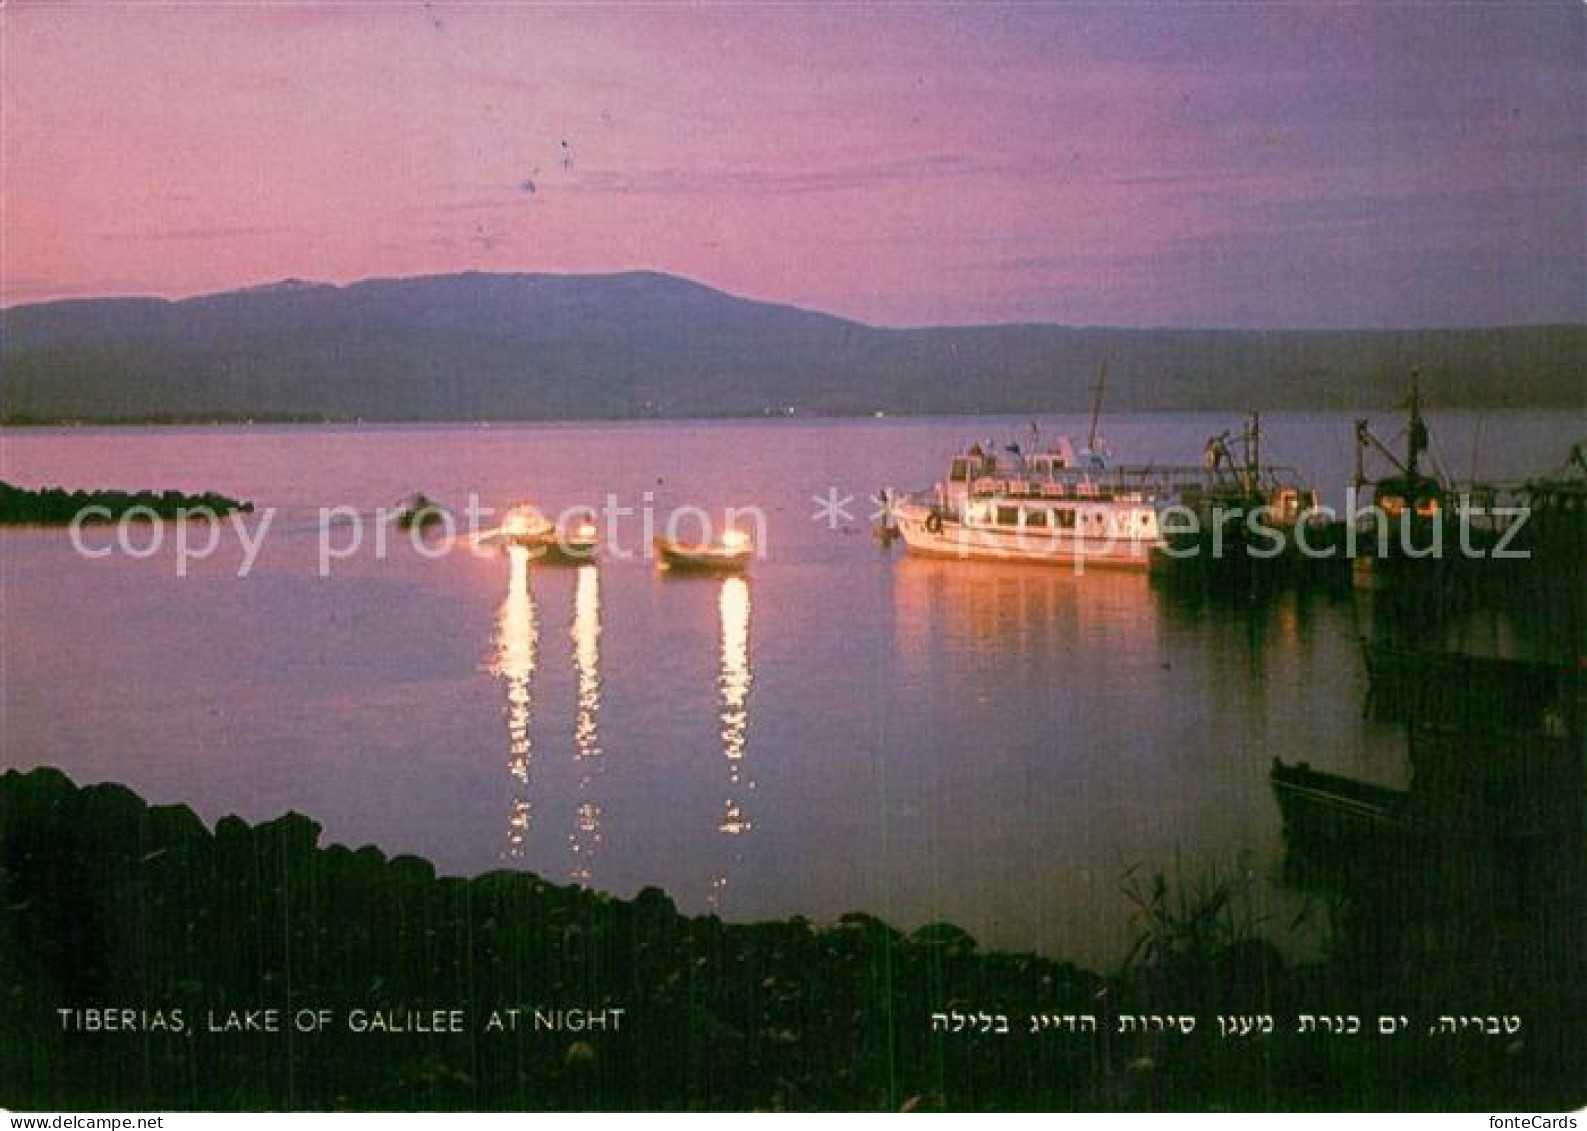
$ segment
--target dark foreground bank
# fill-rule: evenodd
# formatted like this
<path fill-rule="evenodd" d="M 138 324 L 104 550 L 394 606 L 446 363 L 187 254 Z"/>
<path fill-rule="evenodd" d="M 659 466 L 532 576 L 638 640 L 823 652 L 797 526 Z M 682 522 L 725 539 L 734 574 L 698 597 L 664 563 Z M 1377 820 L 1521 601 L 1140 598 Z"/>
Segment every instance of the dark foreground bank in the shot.
<path fill-rule="evenodd" d="M 188 1109 L 981 1108 L 1432 1107 L 1547 1110 L 1581 1102 L 1580 970 L 1536 971 L 1525 954 L 1448 962 L 1435 934 L 1406 949 L 1400 928 L 1357 905 L 1335 909 L 1342 934 L 1326 962 L 1288 966 L 1273 949 L 1235 926 L 1224 896 L 1129 885 L 1142 910 L 1142 942 L 1123 972 L 1107 978 L 1038 956 L 982 954 L 964 932 L 942 924 L 906 936 L 863 914 L 818 927 L 802 920 L 736 926 L 682 915 L 654 888 L 627 902 L 510 871 L 466 879 L 439 877 L 423 859 L 318 845 L 320 826 L 296 813 L 255 827 L 227 817 L 211 831 L 185 806 L 150 806 L 119 785 L 79 787 L 54 769 L 0 775 L 0 1106 L 80 1110 Z M 1305 1017 L 1359 1015 L 1358 1032 L 1323 1030 Z M 1504 1014 L 1493 1035 L 1468 1017 Z M 1441 1015 L 1463 1018 L 1459 1031 L 1442 1032 Z"/>

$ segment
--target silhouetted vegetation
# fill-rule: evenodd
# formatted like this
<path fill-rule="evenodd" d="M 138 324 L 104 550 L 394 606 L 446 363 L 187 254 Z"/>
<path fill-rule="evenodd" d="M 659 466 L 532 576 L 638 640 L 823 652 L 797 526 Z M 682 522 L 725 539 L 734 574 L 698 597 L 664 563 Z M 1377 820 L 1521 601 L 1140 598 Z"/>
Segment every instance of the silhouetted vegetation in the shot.
<path fill-rule="evenodd" d="M 237 511 L 250 513 L 253 505 L 215 493 L 193 495 L 175 491 L 69 491 L 53 487 L 30 491 L 0 480 L 0 525 L 68 525 L 87 508 L 101 508 L 84 517 L 85 522 L 113 522 L 133 511 L 139 512 L 135 517 L 157 517 L 163 519 L 218 517 Z"/>
<path fill-rule="evenodd" d="M 96 413 L 62 414 L 43 416 L 27 413 L 8 413 L 0 416 L 0 428 L 55 428 L 148 426 L 154 427 L 261 426 L 285 424 L 345 424 L 357 422 L 355 417 L 305 413 L 240 412 L 161 413 Z"/>

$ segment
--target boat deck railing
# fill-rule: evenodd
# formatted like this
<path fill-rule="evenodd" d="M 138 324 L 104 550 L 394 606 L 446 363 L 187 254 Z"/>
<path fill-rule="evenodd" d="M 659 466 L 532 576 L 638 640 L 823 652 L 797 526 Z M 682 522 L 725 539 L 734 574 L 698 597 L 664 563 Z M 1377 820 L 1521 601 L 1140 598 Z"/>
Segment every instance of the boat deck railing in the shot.
<path fill-rule="evenodd" d="M 975 497 L 1003 496 L 1048 499 L 1153 499 L 1190 495 L 1210 496 L 1224 493 L 1252 490 L 1267 491 L 1300 484 L 1300 478 L 1287 468 L 1263 467 L 1251 481 L 1244 472 L 1198 466 L 1164 465 L 1124 465 L 1101 468 L 1075 468 L 1049 474 L 1016 471 L 979 476 L 967 483 L 969 493 Z"/>

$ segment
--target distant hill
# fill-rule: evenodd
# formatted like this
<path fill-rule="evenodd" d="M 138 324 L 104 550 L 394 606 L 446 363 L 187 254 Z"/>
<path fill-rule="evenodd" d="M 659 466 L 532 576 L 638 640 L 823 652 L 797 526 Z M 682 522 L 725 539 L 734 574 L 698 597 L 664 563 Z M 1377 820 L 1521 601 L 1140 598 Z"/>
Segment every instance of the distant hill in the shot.
<path fill-rule="evenodd" d="M 91 299 L 18 306 L 0 312 L 0 415 L 13 422 L 77 420 L 261 419 L 471 420 L 759 415 L 794 408 L 799 414 L 924 414 L 1060 412 L 1086 408 L 1098 364 L 1107 361 L 1109 410 L 1376 407 L 1396 403 L 1415 367 L 1431 400 L 1441 406 L 1587 407 L 1587 327 L 1579 325 L 1409 331 L 1134 330 L 1028 324 L 888 330 L 787 306 L 749 301 L 671 275 L 637 272 L 612 275 L 469 274 L 367 281 L 343 287 L 295 281 L 173 302 L 156 299 Z"/>

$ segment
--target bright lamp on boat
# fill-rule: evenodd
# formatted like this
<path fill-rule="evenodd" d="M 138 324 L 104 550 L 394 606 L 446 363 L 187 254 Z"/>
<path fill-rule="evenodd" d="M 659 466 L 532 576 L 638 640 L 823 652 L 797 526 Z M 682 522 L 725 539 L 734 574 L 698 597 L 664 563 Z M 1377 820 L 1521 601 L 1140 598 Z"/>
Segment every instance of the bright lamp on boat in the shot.
<path fill-rule="evenodd" d="M 541 533 L 547 526 L 546 520 L 536 507 L 526 504 L 521 504 L 511 509 L 504 517 L 503 528 L 504 533 L 512 537 L 522 537 Z"/>
<path fill-rule="evenodd" d="M 739 530 L 727 530 L 722 537 L 722 544 L 725 549 L 735 551 L 747 548 L 749 544 L 749 537 Z"/>

